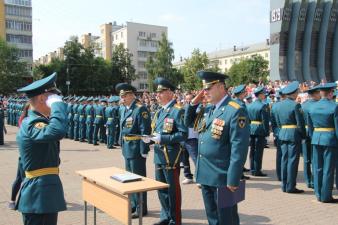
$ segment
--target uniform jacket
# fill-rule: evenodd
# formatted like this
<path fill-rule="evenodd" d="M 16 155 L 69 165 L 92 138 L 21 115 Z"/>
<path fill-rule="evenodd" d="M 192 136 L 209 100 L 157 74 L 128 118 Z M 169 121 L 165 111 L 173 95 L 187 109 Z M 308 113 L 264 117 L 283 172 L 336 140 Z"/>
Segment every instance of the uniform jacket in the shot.
<path fill-rule="evenodd" d="M 269 122 L 270 118 L 269 106 L 265 104 L 259 99 L 257 99 L 257 100 L 248 105 L 247 110 L 250 121 L 258 121 L 262 123 L 260 124 L 256 124 L 258 123 L 251 122 L 250 127 L 250 133 L 251 135 L 262 136 L 268 136 L 269 134 Z"/>
<path fill-rule="evenodd" d="M 198 123 L 199 139 L 198 148 L 199 154 L 197 159 L 196 172 L 196 182 L 205 185 L 219 187 L 229 185 L 238 186 L 242 173 L 247 154 L 249 142 L 249 126 L 247 113 L 244 108 L 228 96 L 222 103 L 219 108 L 212 113 L 213 106 L 210 105 L 200 112 L 204 114 L 196 114 L 196 110 L 197 106 L 188 105 L 185 114 L 185 124 L 189 126 L 194 123 Z"/>
<path fill-rule="evenodd" d="M 60 151 L 60 145 L 59 141 L 65 136 L 67 129 L 67 123 L 66 104 L 62 102 L 52 103 L 50 119 L 48 119 L 42 115 L 35 111 L 29 111 L 28 116 L 23 121 L 17 136 L 22 165 L 25 171 L 31 171 L 43 168 L 54 167 L 58 167 L 60 163 L 59 155 Z M 19 195 L 18 206 L 18 210 L 24 213 L 54 213 L 59 211 L 66 210 L 66 205 L 64 197 L 63 188 L 60 179 L 58 175 L 45 175 L 29 179 L 27 178 L 23 181 L 21 191 Z"/>

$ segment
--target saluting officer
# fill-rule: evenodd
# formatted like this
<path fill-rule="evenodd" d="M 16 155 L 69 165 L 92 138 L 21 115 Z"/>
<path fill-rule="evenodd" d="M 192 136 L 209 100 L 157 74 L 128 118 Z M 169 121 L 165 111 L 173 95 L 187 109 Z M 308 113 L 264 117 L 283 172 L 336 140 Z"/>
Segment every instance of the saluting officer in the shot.
<path fill-rule="evenodd" d="M 17 205 L 18 209 L 23 215 L 23 220 L 25 225 L 56 225 L 59 211 L 67 210 L 62 185 L 59 176 L 59 168 L 60 160 L 59 156 L 60 150 L 60 145 L 59 141 L 66 135 L 67 129 L 67 123 L 66 104 L 62 102 L 62 98 L 58 95 L 61 92 L 55 87 L 56 73 L 47 77 L 18 90 L 20 92 L 24 92 L 29 97 L 30 109 L 27 117 L 23 120 L 19 131 L 17 135 L 17 140 L 21 157 L 22 167 L 25 172 L 26 177 L 22 183 Z"/>
<path fill-rule="evenodd" d="M 217 188 L 226 186 L 230 191 L 235 192 L 238 188 L 247 154 L 249 142 L 249 125 L 246 110 L 229 96 L 225 86 L 225 81 L 228 77 L 222 74 L 211 72 L 199 71 L 198 76 L 202 79 L 204 90 L 197 95 L 188 106 L 185 112 L 185 123 L 188 127 L 196 122 L 199 133 L 199 144 L 198 149 L 199 155 L 197 160 L 196 173 L 196 182 L 202 185 L 202 193 L 208 221 L 210 225 L 239 225 L 239 218 L 237 204 L 231 207 L 221 208 L 218 205 Z M 197 114 L 196 109 L 204 97 L 205 95 L 210 105 L 206 106 L 204 112 Z"/>
<path fill-rule="evenodd" d="M 282 158 L 281 172 L 282 186 L 282 191 L 289 193 L 303 193 L 304 191 L 296 188 L 296 187 L 299 159 L 301 148 L 301 140 L 306 137 L 305 132 L 305 124 L 302 110 L 300 104 L 295 101 L 298 95 L 299 87 L 299 81 L 293 81 L 287 86 L 283 89 L 283 93 L 287 97 L 279 103 L 278 110 L 276 113 L 276 118 L 277 126 L 280 127 L 279 133 L 278 137 L 281 142 Z"/>
<path fill-rule="evenodd" d="M 262 173 L 262 163 L 263 157 L 264 147 L 266 143 L 265 139 L 269 134 L 269 126 L 270 114 L 269 107 L 264 101 L 266 98 L 265 91 L 264 87 L 260 86 L 262 87 L 257 87 L 254 91 L 254 93 L 257 98 L 255 101 L 248 105 L 247 109 L 250 122 L 250 164 L 251 174 L 254 176 L 264 177 L 268 175 Z"/>
<path fill-rule="evenodd" d="M 310 133 L 308 127 L 308 119 L 310 110 L 313 104 L 320 100 L 320 93 L 318 87 L 318 86 L 312 88 L 307 90 L 308 95 L 308 99 L 301 105 L 304 114 L 304 118 L 306 131 L 306 137 L 302 144 L 302 149 L 304 165 L 304 178 L 308 188 L 314 188 L 313 182 L 312 163 L 312 150 Z"/>
<path fill-rule="evenodd" d="M 169 184 L 169 189 L 159 190 L 158 194 L 161 205 L 160 221 L 154 225 L 181 225 L 181 191 L 179 178 L 182 150 L 180 143 L 186 140 L 188 135 L 188 130 L 183 121 L 184 111 L 176 102 L 174 98 L 174 92 L 176 88 L 171 82 L 159 76 L 154 82 L 157 87 L 157 98 L 162 107 L 156 112 L 152 121 L 152 134 L 155 136 L 150 139 L 155 142 L 154 151 L 155 174 L 156 180 Z M 144 140 L 145 142 L 149 142 L 149 140 Z"/>
<path fill-rule="evenodd" d="M 311 105 L 308 120 L 308 127 L 311 137 L 311 142 L 313 149 L 314 186 L 315 192 L 318 201 L 326 203 L 333 203 L 338 202 L 338 199 L 332 198 L 332 193 L 334 178 L 335 162 L 337 153 L 338 141 L 338 107 L 335 103 L 331 101 L 333 93 L 336 87 L 336 83 L 329 83 L 318 86 L 319 91 L 322 99 Z"/>
<path fill-rule="evenodd" d="M 94 143 L 93 142 L 93 128 L 94 116 L 93 97 L 89 97 L 87 100 L 87 104 L 85 110 L 86 122 L 85 120 L 86 126 L 86 134 L 87 142 L 90 144 Z"/>
<path fill-rule="evenodd" d="M 124 157 L 125 161 L 125 167 L 127 171 L 138 174 L 142 176 L 146 176 L 146 160 L 149 150 L 149 145 L 141 141 L 141 137 L 134 135 L 150 135 L 151 131 L 151 121 L 150 114 L 146 107 L 136 101 L 136 97 L 134 93 L 136 92 L 136 88 L 126 83 L 120 83 L 116 85 L 116 90 L 119 94 L 123 101 L 124 107 L 121 108 L 120 129 L 121 127 L 120 133 L 121 139 L 122 153 Z M 139 211 L 138 199 L 136 194 L 132 194 L 132 200 L 131 205 L 133 214 L 132 215 L 133 219 L 134 218 L 138 217 L 141 212 L 145 216 L 147 213 L 147 197 L 146 193 L 143 193 L 143 212 Z"/>

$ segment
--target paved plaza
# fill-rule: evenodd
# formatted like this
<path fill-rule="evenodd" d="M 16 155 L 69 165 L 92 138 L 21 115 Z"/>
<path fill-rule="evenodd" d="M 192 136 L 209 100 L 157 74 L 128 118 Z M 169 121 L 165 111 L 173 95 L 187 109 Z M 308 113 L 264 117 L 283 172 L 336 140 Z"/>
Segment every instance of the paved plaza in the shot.
<path fill-rule="evenodd" d="M 338 225 L 338 204 L 322 204 L 315 201 L 315 197 L 312 190 L 307 188 L 303 180 L 303 175 L 302 160 L 300 163 L 298 179 L 299 183 L 297 187 L 305 190 L 305 194 L 289 194 L 283 193 L 280 189 L 280 184 L 277 180 L 275 174 L 275 149 L 271 143 L 269 149 L 265 149 L 263 165 L 263 171 L 268 174 L 268 178 L 258 178 L 252 177 L 247 183 L 246 196 L 246 200 L 238 205 L 242 225 L 268 225 L 272 224 L 281 225 Z M 83 202 L 81 195 L 81 178 L 74 172 L 78 170 L 113 166 L 123 168 L 124 164 L 120 149 L 108 150 L 104 145 L 96 146 L 77 142 L 65 139 L 61 143 L 61 172 L 60 176 L 63 183 L 66 200 L 68 204 L 68 210 L 59 214 L 59 225 L 71 225 L 84 224 Z M 15 225 L 22 224 L 21 213 L 7 209 L 7 203 L 10 198 L 11 186 L 16 174 L 18 154 L 17 146 L 15 142 L 17 127 L 7 126 L 8 133 L 5 137 L 5 145 L 0 147 L 0 225 Z M 183 224 L 194 224 L 196 225 L 207 224 L 207 222 L 200 190 L 194 183 L 187 185 L 182 185 L 182 212 Z M 158 221 L 160 206 L 156 192 L 153 191 L 148 193 L 148 199 L 149 215 L 144 218 L 144 224 L 148 225 Z M 97 215 L 97 225 L 120 224 L 120 223 L 99 211 Z M 153 152 L 151 152 L 147 164 L 147 173 L 149 177 L 154 178 Z M 89 215 L 89 224 L 93 224 L 93 217 L 92 208 L 90 208 Z M 334 197 L 338 198 L 338 193 L 335 189 Z M 138 220 L 133 220 L 133 224 L 138 224 Z"/>

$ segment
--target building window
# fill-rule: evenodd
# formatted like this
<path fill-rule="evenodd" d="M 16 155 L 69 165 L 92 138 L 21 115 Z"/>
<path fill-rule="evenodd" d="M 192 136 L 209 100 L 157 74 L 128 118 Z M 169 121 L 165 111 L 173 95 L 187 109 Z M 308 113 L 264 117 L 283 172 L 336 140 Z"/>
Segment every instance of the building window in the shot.
<path fill-rule="evenodd" d="M 146 58 L 147 56 L 147 52 L 145 51 L 138 51 L 138 57 L 141 57 Z"/>
<path fill-rule="evenodd" d="M 140 83 L 139 85 L 139 89 L 142 89 L 143 90 L 148 88 L 148 84 L 144 83 Z"/>
<path fill-rule="evenodd" d="M 123 38 L 123 32 L 121 32 L 121 38 Z"/>
<path fill-rule="evenodd" d="M 18 53 L 17 56 L 21 58 L 28 57 L 32 57 L 32 50 L 24 50 L 20 49 L 19 51 L 18 49 Z"/>
<path fill-rule="evenodd" d="M 143 61 L 138 61 L 138 68 L 145 68 L 145 62 Z"/>
<path fill-rule="evenodd" d="M 140 79 L 147 79 L 147 72 L 143 71 L 139 71 L 138 74 Z"/>
<path fill-rule="evenodd" d="M 147 46 L 147 41 L 145 40 L 139 40 L 139 45 L 141 46 L 145 46 L 143 47 Z"/>
<path fill-rule="evenodd" d="M 118 35 L 116 34 L 115 36 L 115 40 L 118 40 Z"/>
<path fill-rule="evenodd" d="M 227 60 L 225 58 L 224 62 L 225 66 L 227 64 Z"/>
<path fill-rule="evenodd" d="M 6 38 L 7 42 L 13 43 L 17 43 L 32 44 L 32 36 L 22 35 L 16 35 L 10 34 L 6 34 Z"/>
<path fill-rule="evenodd" d="M 268 58 L 269 56 L 269 54 L 267 53 L 265 53 L 265 58 Z"/>
<path fill-rule="evenodd" d="M 5 4 L 12 4 L 24 6 L 31 6 L 31 0 L 5 0 Z"/>
<path fill-rule="evenodd" d="M 142 31 L 139 31 L 139 37 L 145 37 L 146 35 L 146 33 Z"/>
<path fill-rule="evenodd" d="M 10 20 L 6 20 L 6 29 L 18 30 L 23 31 L 32 31 L 32 23 L 19 21 Z"/>
<path fill-rule="evenodd" d="M 150 36 L 152 38 L 156 38 L 156 33 L 151 33 Z"/>
<path fill-rule="evenodd" d="M 156 41 L 150 41 L 151 43 L 151 47 L 158 47 L 158 42 Z"/>
<path fill-rule="evenodd" d="M 10 15 L 14 16 L 25 17 L 31 18 L 32 16 L 32 12 L 31 8 L 22 7 L 9 5 L 6 5 L 5 7 L 6 15 Z"/>

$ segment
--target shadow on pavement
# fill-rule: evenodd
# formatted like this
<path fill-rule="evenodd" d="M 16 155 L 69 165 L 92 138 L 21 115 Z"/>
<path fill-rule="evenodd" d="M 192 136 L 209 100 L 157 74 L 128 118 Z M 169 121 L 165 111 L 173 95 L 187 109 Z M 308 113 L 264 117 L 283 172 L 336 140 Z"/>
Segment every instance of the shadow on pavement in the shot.
<path fill-rule="evenodd" d="M 268 225 L 272 224 L 268 222 L 272 221 L 267 217 L 258 215 L 250 215 L 240 214 L 240 219 L 241 225 Z"/>

